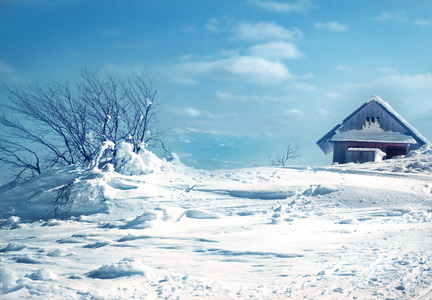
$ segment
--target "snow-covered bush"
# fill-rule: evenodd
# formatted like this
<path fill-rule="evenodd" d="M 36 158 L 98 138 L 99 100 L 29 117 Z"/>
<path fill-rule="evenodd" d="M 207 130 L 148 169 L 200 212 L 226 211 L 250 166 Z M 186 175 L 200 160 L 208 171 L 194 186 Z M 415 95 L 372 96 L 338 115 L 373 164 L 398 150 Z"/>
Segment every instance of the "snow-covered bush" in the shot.
<path fill-rule="evenodd" d="M 88 273 L 87 276 L 90 278 L 107 279 L 111 279 L 128 276 L 138 275 L 143 276 L 147 278 L 152 278 L 153 274 L 150 268 L 144 265 L 138 260 L 131 258 L 124 258 L 124 259 L 116 263 L 104 265 L 101 267 Z"/>
<path fill-rule="evenodd" d="M 133 145 L 125 142 L 121 142 L 117 150 L 114 162 L 115 171 L 123 175 L 144 175 L 159 171 L 161 170 L 163 166 L 166 162 L 160 159 L 153 153 L 145 149 L 141 149 L 138 154 L 134 153 L 133 149 Z"/>

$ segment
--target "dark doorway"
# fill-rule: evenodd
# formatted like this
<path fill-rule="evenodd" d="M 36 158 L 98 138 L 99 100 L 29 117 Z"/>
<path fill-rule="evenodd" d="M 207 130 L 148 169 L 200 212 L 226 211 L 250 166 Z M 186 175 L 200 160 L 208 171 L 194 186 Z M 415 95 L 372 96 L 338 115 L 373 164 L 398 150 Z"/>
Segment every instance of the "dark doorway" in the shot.
<path fill-rule="evenodd" d="M 407 147 L 405 146 L 387 146 L 386 149 L 386 158 L 389 159 L 395 156 L 402 155 L 406 155 L 407 153 Z"/>

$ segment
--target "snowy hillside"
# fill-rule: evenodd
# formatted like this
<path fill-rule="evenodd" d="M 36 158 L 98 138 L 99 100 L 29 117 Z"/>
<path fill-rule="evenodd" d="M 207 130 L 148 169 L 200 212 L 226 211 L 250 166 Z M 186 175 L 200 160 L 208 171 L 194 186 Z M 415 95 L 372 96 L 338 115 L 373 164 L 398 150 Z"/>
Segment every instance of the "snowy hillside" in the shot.
<path fill-rule="evenodd" d="M 0 222 L 0 294 L 2 299 L 238 299 L 300 299 L 432 299 L 432 162 L 430 149 L 423 149 L 404 158 L 360 165 L 351 164 L 322 168 L 256 168 L 233 170 L 203 171 L 186 167 L 177 160 L 169 163 L 158 159 L 149 151 L 137 156 L 124 147 L 120 152 L 116 168 L 108 164 L 104 171 L 71 167 L 44 174 L 13 190 L 1 193 Z"/>

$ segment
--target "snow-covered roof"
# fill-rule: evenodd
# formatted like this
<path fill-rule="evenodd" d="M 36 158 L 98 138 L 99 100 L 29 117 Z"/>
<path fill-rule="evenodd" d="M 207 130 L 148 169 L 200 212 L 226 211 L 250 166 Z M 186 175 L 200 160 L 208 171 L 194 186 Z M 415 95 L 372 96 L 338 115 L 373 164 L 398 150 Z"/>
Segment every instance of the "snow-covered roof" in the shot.
<path fill-rule="evenodd" d="M 329 140 L 333 142 L 352 141 L 360 142 L 381 143 L 392 143 L 411 144 L 415 144 L 418 142 L 410 136 L 399 132 L 386 131 L 382 130 L 370 130 L 365 129 L 361 130 L 357 130 L 343 131 L 337 133 Z"/>
<path fill-rule="evenodd" d="M 368 99 L 367 103 L 374 101 L 379 104 L 391 115 L 404 127 L 417 138 L 425 144 L 430 144 L 430 142 L 424 137 L 408 122 L 400 115 L 385 101 L 378 96 L 374 95 Z"/>

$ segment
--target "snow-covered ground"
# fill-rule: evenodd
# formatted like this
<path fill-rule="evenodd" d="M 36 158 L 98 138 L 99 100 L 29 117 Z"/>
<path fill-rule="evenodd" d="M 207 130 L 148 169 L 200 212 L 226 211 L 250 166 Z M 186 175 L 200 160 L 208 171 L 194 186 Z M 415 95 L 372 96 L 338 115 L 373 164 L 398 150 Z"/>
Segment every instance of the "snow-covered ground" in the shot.
<path fill-rule="evenodd" d="M 110 164 L 103 170 L 82 170 L 76 167 L 69 167 L 45 174 L 11 191 L 1 193 L 0 222 L 0 299 L 194 299 L 199 298 L 222 299 L 300 299 L 432 299 L 432 159 L 430 150 L 418 151 L 404 158 L 359 165 L 353 164 L 315 168 L 256 168 L 233 170 L 204 171 L 187 168 L 177 161 L 170 163 L 158 160 L 149 151 L 138 157 L 128 152 L 126 148 L 120 154 L 116 169 Z M 69 195 L 74 203 L 63 203 L 62 195 Z"/>

